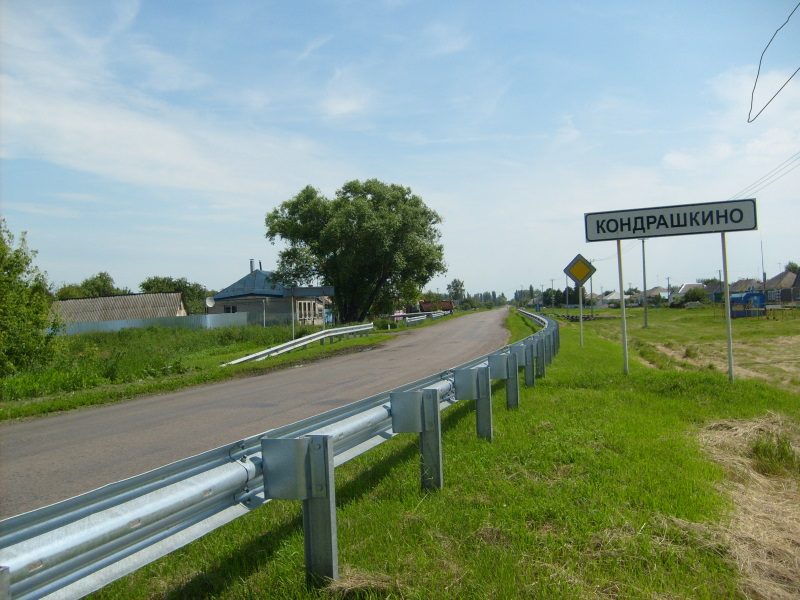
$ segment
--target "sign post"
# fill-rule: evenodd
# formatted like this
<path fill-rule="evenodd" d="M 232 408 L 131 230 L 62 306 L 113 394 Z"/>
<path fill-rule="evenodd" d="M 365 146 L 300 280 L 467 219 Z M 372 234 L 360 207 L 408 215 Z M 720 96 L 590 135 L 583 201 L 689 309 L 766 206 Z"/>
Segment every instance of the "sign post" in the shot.
<path fill-rule="evenodd" d="M 722 241 L 727 339 L 728 346 L 729 380 L 734 381 L 730 303 L 725 232 L 757 230 L 756 199 L 743 199 L 730 201 L 591 213 L 585 213 L 585 230 L 587 242 L 616 240 L 617 244 L 622 317 L 624 372 L 628 375 L 628 363 L 622 269 L 621 240 L 628 239 L 712 233 L 720 233 Z"/>
<path fill-rule="evenodd" d="M 579 253 L 564 270 L 565 274 L 575 282 L 579 300 L 579 316 L 580 338 L 580 346 L 584 347 L 583 324 L 583 301 L 582 286 L 594 273 L 596 269 L 589 260 L 586 259 Z"/>

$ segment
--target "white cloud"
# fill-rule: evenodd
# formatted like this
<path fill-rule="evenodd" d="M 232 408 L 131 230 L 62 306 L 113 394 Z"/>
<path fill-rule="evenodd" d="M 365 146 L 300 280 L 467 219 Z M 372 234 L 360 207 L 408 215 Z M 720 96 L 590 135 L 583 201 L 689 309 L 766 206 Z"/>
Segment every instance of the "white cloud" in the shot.
<path fill-rule="evenodd" d="M 361 81 L 353 68 L 339 68 L 327 83 L 324 96 L 320 103 L 323 113 L 330 117 L 339 117 L 350 116 L 365 112 L 370 108 L 374 94 L 372 90 Z"/>
<path fill-rule="evenodd" d="M 301 62 L 308 59 L 318 51 L 321 48 L 330 42 L 334 36 L 328 34 L 327 36 L 319 37 L 309 42 L 301 53 L 295 58 L 296 62 Z"/>
<path fill-rule="evenodd" d="M 431 54 L 436 55 L 441 55 L 450 54 L 462 51 L 468 47 L 470 42 L 470 38 L 452 25 L 443 23 L 433 23 L 424 30 L 424 38 Z"/>

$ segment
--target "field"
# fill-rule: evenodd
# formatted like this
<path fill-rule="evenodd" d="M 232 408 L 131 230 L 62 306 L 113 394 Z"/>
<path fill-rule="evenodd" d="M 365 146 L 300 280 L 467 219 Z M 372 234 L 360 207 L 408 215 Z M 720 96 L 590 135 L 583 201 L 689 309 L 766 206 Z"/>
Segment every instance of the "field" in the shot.
<path fill-rule="evenodd" d="M 628 320 L 629 350 L 654 367 L 664 369 L 691 370 L 710 370 L 728 374 L 727 343 L 724 315 L 720 307 L 708 307 L 689 309 L 648 309 L 648 328 L 644 327 L 643 309 L 627 310 Z M 757 378 L 788 390 L 800 390 L 800 310 L 787 311 L 778 318 L 755 318 L 733 319 L 732 324 L 735 377 Z M 606 318 L 584 323 L 585 327 L 608 339 L 621 340 L 620 310 L 603 310 L 596 313 Z"/>
<path fill-rule="evenodd" d="M 519 410 L 504 409 L 502 384 L 494 385 L 494 443 L 477 439 L 472 403 L 463 401 L 443 414 L 445 488 L 433 494 L 420 491 L 416 436 L 403 434 L 336 470 L 340 580 L 321 590 L 305 588 L 301 509 L 298 502 L 274 501 L 241 519 L 101 590 L 93 598 L 432 598 L 654 598 L 800 598 L 800 396 L 784 364 L 797 364 L 798 345 L 781 338 L 799 339 L 796 323 L 789 323 L 789 332 L 768 322 L 735 324 L 738 353 L 753 347 L 755 376 L 731 381 L 713 358 L 725 338 L 723 320 L 710 312 L 652 311 L 649 329 L 637 327 L 632 316 L 631 337 L 642 345 L 632 352 L 630 376 L 623 375 L 621 347 L 613 340 L 618 320 L 587 322 L 584 349 L 579 346 L 577 324 L 563 324 L 561 352 L 535 387 L 523 388 Z M 515 339 L 531 333 L 527 323 L 513 314 L 508 321 Z M 772 343 L 790 348 L 786 359 L 767 361 Z"/>

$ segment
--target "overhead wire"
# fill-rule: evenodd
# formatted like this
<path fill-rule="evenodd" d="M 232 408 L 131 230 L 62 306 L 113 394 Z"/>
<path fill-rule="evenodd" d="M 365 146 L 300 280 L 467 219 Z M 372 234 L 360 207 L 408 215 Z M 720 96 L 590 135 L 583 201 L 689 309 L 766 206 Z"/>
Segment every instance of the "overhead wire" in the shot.
<path fill-rule="evenodd" d="M 784 23 L 777 29 L 768 43 L 762 52 L 760 59 L 756 77 L 751 95 L 750 109 L 748 115 L 747 123 L 752 123 L 756 119 L 787 85 L 796 74 L 800 71 L 800 67 L 795 71 L 754 117 L 751 118 L 754 100 L 754 96 L 764 56 L 767 50 L 781 29 L 787 24 L 794 13 L 800 6 L 800 1 L 789 15 Z"/>
<path fill-rule="evenodd" d="M 732 196 L 730 200 L 738 199 L 742 198 L 746 195 L 752 195 L 770 185 L 786 175 L 800 165 L 800 151 L 799 151 L 772 170 Z"/>

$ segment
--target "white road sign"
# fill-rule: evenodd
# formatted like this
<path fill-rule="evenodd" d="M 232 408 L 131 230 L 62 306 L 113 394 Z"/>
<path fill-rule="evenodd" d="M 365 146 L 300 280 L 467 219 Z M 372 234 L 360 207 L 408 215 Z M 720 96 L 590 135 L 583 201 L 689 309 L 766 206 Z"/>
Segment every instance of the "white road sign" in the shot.
<path fill-rule="evenodd" d="M 757 229 L 756 199 L 731 200 L 730 201 L 615 211 L 611 211 L 585 214 L 585 230 L 587 242 L 683 235 L 753 230 Z"/>

